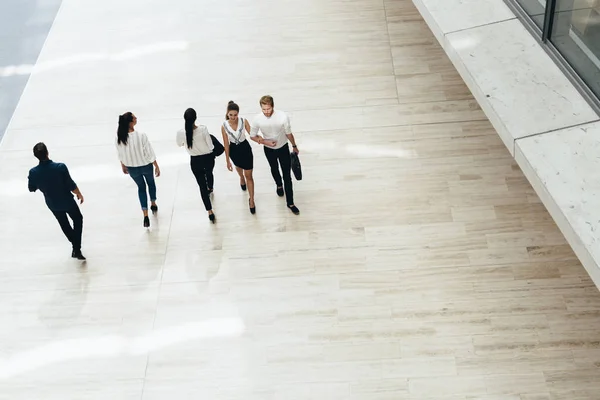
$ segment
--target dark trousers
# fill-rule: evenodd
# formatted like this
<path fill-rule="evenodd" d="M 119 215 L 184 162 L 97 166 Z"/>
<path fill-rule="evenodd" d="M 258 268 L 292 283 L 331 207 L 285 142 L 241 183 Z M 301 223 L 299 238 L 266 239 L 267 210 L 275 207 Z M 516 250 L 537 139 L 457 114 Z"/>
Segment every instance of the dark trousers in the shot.
<path fill-rule="evenodd" d="M 77 204 L 75 202 L 69 211 L 52 211 L 66 237 L 71 242 L 74 251 L 80 251 L 81 247 L 83 224 L 83 217 Z M 73 225 L 72 227 L 67 216 L 67 215 L 71 218 Z"/>
<path fill-rule="evenodd" d="M 211 153 L 206 155 L 196 156 L 191 156 L 190 166 L 198 184 L 203 202 L 207 211 L 213 210 L 211 205 L 209 189 L 213 189 L 214 183 L 214 177 L 213 172 L 215 164 L 215 158 Z"/>
<path fill-rule="evenodd" d="M 264 152 L 270 166 L 272 176 L 278 188 L 279 187 L 284 187 L 287 205 L 294 205 L 293 195 L 293 191 L 291 173 L 291 160 L 289 147 L 288 143 L 279 149 L 272 149 L 264 146 Z M 283 177 L 283 181 L 278 167 L 281 166 L 281 170 Z"/>

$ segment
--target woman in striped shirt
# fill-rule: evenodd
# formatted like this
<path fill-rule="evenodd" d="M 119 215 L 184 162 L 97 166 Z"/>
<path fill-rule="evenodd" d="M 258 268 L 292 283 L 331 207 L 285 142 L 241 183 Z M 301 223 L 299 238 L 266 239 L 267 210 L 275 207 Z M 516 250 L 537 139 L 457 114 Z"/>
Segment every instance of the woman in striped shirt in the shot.
<path fill-rule="evenodd" d="M 156 188 L 154 176 L 159 177 L 160 171 L 155 154 L 146 134 L 139 132 L 134 129 L 137 122 L 136 116 L 130 112 L 119 116 L 116 145 L 119 159 L 121 163 L 122 170 L 124 174 L 129 174 L 136 184 L 138 188 L 138 195 L 144 217 L 143 224 L 146 228 L 150 226 L 148 214 L 148 201 L 147 188 L 150 194 L 151 208 L 154 215 L 158 211 L 158 207 L 156 203 Z"/>

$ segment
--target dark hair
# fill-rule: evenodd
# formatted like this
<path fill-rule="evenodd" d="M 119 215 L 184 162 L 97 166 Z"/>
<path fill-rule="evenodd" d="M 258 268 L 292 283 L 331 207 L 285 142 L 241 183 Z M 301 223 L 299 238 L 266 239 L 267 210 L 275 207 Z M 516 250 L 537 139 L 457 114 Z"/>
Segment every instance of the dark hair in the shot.
<path fill-rule="evenodd" d="M 240 109 L 238 105 L 233 101 L 229 101 L 227 108 L 227 112 L 225 117 L 227 121 L 229 119 L 228 115 L 229 111 L 237 111 L 239 114 Z"/>
<path fill-rule="evenodd" d="M 127 145 L 129 134 L 129 128 L 130 124 L 133 120 L 133 115 L 131 112 L 127 112 L 119 116 L 117 135 L 118 140 L 118 144 L 122 144 Z"/>
<path fill-rule="evenodd" d="M 263 95 L 259 101 L 259 103 L 262 107 L 262 105 L 269 105 L 274 108 L 274 101 L 273 97 L 269 95 L 265 95 L 264 97 Z"/>
<path fill-rule="evenodd" d="M 185 124 L 186 140 L 188 148 L 192 148 L 193 142 L 193 135 L 194 125 L 197 118 L 197 112 L 192 108 L 188 108 L 184 114 Z"/>
<path fill-rule="evenodd" d="M 36 158 L 41 161 L 47 160 L 48 156 L 48 150 L 46 146 L 43 142 L 38 142 L 33 148 L 33 153 Z"/>

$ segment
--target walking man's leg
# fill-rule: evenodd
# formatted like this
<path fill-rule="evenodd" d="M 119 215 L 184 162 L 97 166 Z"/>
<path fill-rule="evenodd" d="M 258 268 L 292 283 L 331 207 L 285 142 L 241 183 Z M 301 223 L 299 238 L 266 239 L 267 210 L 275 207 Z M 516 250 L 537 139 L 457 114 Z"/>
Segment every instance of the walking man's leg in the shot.
<path fill-rule="evenodd" d="M 76 204 L 68 213 L 73 222 L 73 234 L 72 238 L 73 252 L 77 254 L 81 253 L 82 236 L 83 224 L 83 217 L 79 208 Z"/>
<path fill-rule="evenodd" d="M 277 157 L 281 166 L 283 176 L 284 190 L 285 190 L 286 202 L 288 206 L 294 205 L 293 192 L 293 188 L 291 174 L 291 159 L 289 149 L 287 145 L 277 151 Z"/>
<path fill-rule="evenodd" d="M 63 211 L 52 211 L 52 212 L 57 220 L 64 234 L 69 241 L 69 242 L 73 243 L 73 237 L 74 233 L 69 221 L 67 217 L 67 212 Z"/>
<path fill-rule="evenodd" d="M 276 184 L 277 188 L 277 194 L 283 197 L 283 184 L 281 176 L 279 170 L 278 156 L 277 155 L 278 150 L 270 149 L 264 146 L 264 152 L 268 162 L 270 166 L 272 176 Z"/>

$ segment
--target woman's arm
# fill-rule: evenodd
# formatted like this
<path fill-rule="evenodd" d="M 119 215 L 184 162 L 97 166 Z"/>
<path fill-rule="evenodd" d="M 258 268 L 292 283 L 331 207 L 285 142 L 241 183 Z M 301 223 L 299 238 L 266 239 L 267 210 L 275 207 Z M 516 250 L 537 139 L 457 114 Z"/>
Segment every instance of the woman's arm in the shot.
<path fill-rule="evenodd" d="M 182 147 L 186 144 L 186 137 L 185 132 L 182 131 L 178 131 L 176 135 L 176 142 L 177 146 Z"/>
<path fill-rule="evenodd" d="M 152 146 L 146 134 L 144 134 L 143 137 L 143 141 L 144 149 L 150 161 L 154 166 L 155 174 L 156 178 L 160 176 L 160 169 L 156 159 L 156 155 L 155 154 Z"/>
<path fill-rule="evenodd" d="M 227 132 L 226 131 L 224 126 L 222 126 L 221 129 L 222 136 L 223 140 L 224 150 L 225 148 L 226 164 L 228 170 L 232 171 L 232 166 L 230 160 L 230 145 Z"/>
<path fill-rule="evenodd" d="M 203 126 L 204 133 L 204 137 L 206 142 L 209 149 L 214 149 L 214 145 L 209 131 L 207 127 Z"/>

